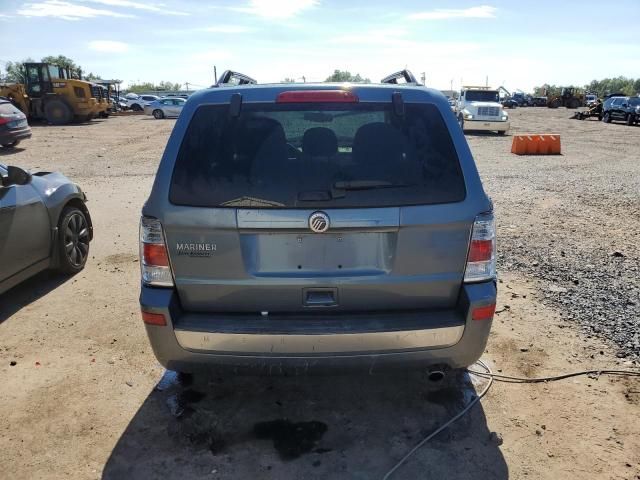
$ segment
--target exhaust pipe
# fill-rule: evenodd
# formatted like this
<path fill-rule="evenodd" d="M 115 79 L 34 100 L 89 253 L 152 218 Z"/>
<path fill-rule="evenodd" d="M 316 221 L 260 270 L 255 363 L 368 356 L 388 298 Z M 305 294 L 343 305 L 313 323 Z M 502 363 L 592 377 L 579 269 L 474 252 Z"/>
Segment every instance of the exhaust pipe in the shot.
<path fill-rule="evenodd" d="M 445 372 L 441 370 L 430 370 L 427 377 L 429 381 L 434 382 L 432 383 L 437 383 L 441 381 L 445 378 Z"/>

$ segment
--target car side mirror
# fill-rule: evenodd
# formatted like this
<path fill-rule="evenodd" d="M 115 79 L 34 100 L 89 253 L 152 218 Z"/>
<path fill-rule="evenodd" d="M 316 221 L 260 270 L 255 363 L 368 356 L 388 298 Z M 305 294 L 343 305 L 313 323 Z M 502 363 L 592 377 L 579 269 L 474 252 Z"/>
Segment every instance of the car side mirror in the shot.
<path fill-rule="evenodd" d="M 5 186 L 18 185 L 25 185 L 30 183 L 32 177 L 30 173 L 18 167 L 14 166 L 7 166 L 7 176 L 4 181 Z"/>

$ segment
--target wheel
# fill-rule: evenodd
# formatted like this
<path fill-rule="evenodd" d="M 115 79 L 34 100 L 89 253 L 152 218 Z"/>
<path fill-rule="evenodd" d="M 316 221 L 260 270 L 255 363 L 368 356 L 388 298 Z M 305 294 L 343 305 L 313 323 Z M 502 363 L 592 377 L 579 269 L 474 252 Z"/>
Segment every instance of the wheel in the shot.
<path fill-rule="evenodd" d="M 158 109 L 156 109 L 151 113 L 153 113 L 153 117 L 157 119 L 162 119 L 164 118 L 164 114 L 162 110 Z"/>
<path fill-rule="evenodd" d="M 5 148 L 13 148 L 20 144 L 20 140 L 15 140 L 12 142 L 4 143 L 1 145 Z"/>
<path fill-rule="evenodd" d="M 460 126 L 461 129 L 465 128 L 464 127 L 464 119 L 461 113 L 458 117 L 458 122 Z"/>
<path fill-rule="evenodd" d="M 602 121 L 606 123 L 611 123 L 611 117 L 609 112 L 605 112 L 603 116 Z"/>
<path fill-rule="evenodd" d="M 507 132 L 505 131 L 498 131 L 498 134 L 503 136 L 506 135 Z"/>
<path fill-rule="evenodd" d="M 131 110 L 136 111 L 141 111 L 144 109 L 138 104 L 134 104 L 131 106 Z"/>
<path fill-rule="evenodd" d="M 58 224 L 58 270 L 66 274 L 75 274 L 81 271 L 84 267 L 88 257 L 90 237 L 88 223 L 84 213 L 79 209 L 75 207 L 66 207 L 63 211 Z"/>
<path fill-rule="evenodd" d="M 62 101 L 57 99 L 54 99 L 49 101 L 45 104 L 44 111 L 47 122 L 53 125 L 64 125 L 70 123 L 73 117 L 73 113 L 67 104 Z"/>
<path fill-rule="evenodd" d="M 626 125 L 628 126 L 632 126 L 635 122 L 634 116 L 632 114 L 628 114 L 626 118 Z"/>

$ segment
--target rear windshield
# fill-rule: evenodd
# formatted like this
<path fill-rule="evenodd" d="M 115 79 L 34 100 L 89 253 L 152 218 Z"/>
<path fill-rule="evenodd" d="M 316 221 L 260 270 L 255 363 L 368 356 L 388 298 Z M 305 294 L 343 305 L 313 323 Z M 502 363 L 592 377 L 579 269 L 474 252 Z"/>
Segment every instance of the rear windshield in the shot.
<path fill-rule="evenodd" d="M 230 117 L 228 105 L 208 105 L 199 107 L 189 125 L 176 160 L 170 191 L 170 202 L 180 205 L 214 207 L 271 208 L 350 208 L 395 206 L 458 202 L 465 198 L 465 186 L 458 159 L 448 130 L 437 108 L 430 104 L 405 104 L 405 115 L 393 114 L 390 103 L 323 104 L 259 104 L 243 104 L 240 117 Z"/>

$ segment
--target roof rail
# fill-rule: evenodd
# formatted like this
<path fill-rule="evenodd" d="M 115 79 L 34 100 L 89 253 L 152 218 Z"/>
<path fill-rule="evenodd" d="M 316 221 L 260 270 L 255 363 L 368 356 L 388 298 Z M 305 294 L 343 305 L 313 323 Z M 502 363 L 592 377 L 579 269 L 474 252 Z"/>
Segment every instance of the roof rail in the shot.
<path fill-rule="evenodd" d="M 417 80 L 411 71 L 405 69 L 394 73 L 382 79 L 380 83 L 389 84 L 398 84 L 398 79 L 404 79 L 405 83 L 418 84 Z"/>
<path fill-rule="evenodd" d="M 256 80 L 248 76 L 241 73 L 229 70 L 225 70 L 221 75 L 217 82 L 214 86 L 219 87 L 229 85 L 236 85 L 257 84 Z"/>

